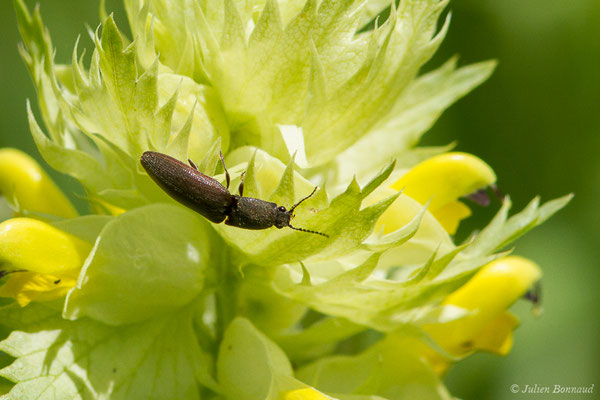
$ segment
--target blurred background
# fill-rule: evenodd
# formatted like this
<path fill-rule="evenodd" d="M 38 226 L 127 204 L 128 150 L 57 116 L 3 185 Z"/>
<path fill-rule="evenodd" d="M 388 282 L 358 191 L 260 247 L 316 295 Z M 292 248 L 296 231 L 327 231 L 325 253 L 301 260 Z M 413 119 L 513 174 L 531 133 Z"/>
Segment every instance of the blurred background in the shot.
<path fill-rule="evenodd" d="M 496 171 L 500 188 L 513 199 L 514 211 L 522 209 L 533 196 L 540 195 L 544 201 L 572 192 L 576 195 L 567 208 L 517 242 L 515 253 L 535 260 L 544 270 L 543 314 L 537 319 L 531 314 L 531 304 L 522 301 L 513 307 L 523 323 L 516 332 L 514 350 L 506 357 L 477 354 L 457 364 L 447 375 L 446 382 L 454 396 L 466 399 L 513 399 L 517 397 L 549 398 L 548 394 L 511 394 L 510 386 L 595 386 L 593 395 L 551 395 L 552 399 L 600 398 L 600 203 L 600 18 L 600 0 L 459 0 L 451 3 L 452 21 L 449 33 L 441 49 L 425 69 L 434 68 L 456 53 L 463 64 L 496 58 L 500 64 L 491 79 L 448 110 L 424 139 L 424 144 L 439 145 L 457 141 L 457 149 L 475 154 L 488 162 Z M 20 40 L 11 1 L 1 1 L 0 6 L 0 86 L 0 147 L 18 147 L 42 161 L 29 134 L 24 101 L 30 98 L 37 113 L 35 90 L 16 48 Z M 97 1 L 54 0 L 42 3 L 42 14 L 51 32 L 59 63 L 69 61 L 77 35 L 86 36 L 86 24 L 94 29 L 99 24 Z M 496 202 L 488 209 L 475 209 L 475 215 L 461 228 L 460 236 L 487 221 L 500 205 Z M 126 27 L 125 13 L 117 0 L 107 1 L 107 11 L 114 11 L 118 26 Z M 73 180 L 49 171 L 62 187 L 78 192 Z"/>

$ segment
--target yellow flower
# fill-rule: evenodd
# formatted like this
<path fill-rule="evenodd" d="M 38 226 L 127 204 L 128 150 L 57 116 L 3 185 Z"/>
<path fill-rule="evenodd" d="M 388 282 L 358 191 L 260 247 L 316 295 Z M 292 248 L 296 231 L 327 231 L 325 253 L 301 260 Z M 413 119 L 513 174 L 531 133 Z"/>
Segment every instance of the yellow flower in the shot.
<path fill-rule="evenodd" d="M 413 167 L 389 187 L 380 188 L 367 200 L 373 203 L 402 190 L 402 195 L 397 198 L 378 219 L 375 231 L 389 234 L 403 227 L 419 214 L 425 204 L 429 203 L 416 233 L 406 245 L 388 251 L 382 258 L 381 267 L 397 265 L 400 259 L 404 265 L 424 263 L 435 249 L 442 254 L 453 250 L 455 246 L 449 235 L 454 234 L 461 220 L 470 215 L 470 209 L 457 199 L 476 192 L 480 189 L 493 184 L 496 179 L 494 172 L 487 164 L 478 158 L 468 154 L 455 152 L 435 156 Z"/>
<path fill-rule="evenodd" d="M 312 388 L 305 388 L 301 389 L 293 390 L 283 393 L 282 400 L 331 400 L 332 398 L 324 395 L 316 390 Z"/>
<path fill-rule="evenodd" d="M 89 202 L 92 209 L 92 211 L 98 214 L 106 214 L 116 216 L 123 214 L 126 210 L 120 207 L 111 204 L 102 199 L 99 198 Z"/>
<path fill-rule="evenodd" d="M 70 202 L 39 165 L 30 156 L 16 149 L 5 148 L 0 150 L 0 193 L 10 202 L 16 202 L 20 210 L 33 211 L 66 218 L 76 217 L 77 213 Z"/>
<path fill-rule="evenodd" d="M 442 305 L 451 305 L 459 307 L 469 312 L 465 317 L 445 323 L 433 324 L 424 326 L 424 330 L 449 354 L 456 357 L 463 357 L 477 350 L 487 351 L 500 355 L 505 355 L 511 350 L 513 339 L 512 332 L 518 324 L 518 319 L 506 310 L 511 305 L 526 293 L 531 286 L 541 277 L 541 272 L 538 266 L 532 262 L 524 258 L 516 256 L 509 256 L 494 261 L 486 265 L 465 284 L 446 298 Z M 440 373 L 444 372 L 451 362 L 430 349 L 424 351 L 424 355 L 433 366 L 436 371 Z"/>
<path fill-rule="evenodd" d="M 15 218 L 0 223 L 0 275 L 9 274 L 8 280 L 0 289 L 0 297 L 13 297 L 23 307 L 33 300 L 43 301 L 50 300 L 64 296 L 69 289 L 75 285 L 78 274 L 91 248 L 91 245 L 44 222 L 28 218 Z"/>
<path fill-rule="evenodd" d="M 421 204 L 431 201 L 428 209 L 449 234 L 455 233 L 460 221 L 471 214 L 469 208 L 457 199 L 473 193 L 478 190 L 493 184 L 496 180 L 494 172 L 487 164 L 477 157 L 465 153 L 453 152 L 435 156 L 415 166 L 392 185 L 394 190 L 403 190 L 403 194 L 407 195 Z"/>

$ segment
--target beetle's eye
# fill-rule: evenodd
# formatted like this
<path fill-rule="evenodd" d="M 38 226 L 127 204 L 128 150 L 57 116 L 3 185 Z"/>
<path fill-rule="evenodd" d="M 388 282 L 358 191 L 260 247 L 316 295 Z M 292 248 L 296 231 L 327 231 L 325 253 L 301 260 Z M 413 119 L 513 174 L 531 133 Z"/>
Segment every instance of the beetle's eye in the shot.
<path fill-rule="evenodd" d="M 278 211 L 285 212 L 287 211 L 285 207 L 284 206 L 280 206 L 276 209 L 278 209 Z"/>

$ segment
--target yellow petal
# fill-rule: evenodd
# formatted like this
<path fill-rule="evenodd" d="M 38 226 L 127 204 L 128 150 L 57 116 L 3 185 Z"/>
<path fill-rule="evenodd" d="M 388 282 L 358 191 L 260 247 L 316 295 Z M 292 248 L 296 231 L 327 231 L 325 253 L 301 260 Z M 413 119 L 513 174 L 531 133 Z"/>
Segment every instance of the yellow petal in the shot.
<path fill-rule="evenodd" d="M 3 271 L 18 271 L 23 270 L 45 274 L 49 274 L 60 277 L 64 275 L 76 276 L 91 248 L 89 244 L 46 223 L 38 220 L 27 218 L 14 218 L 0 223 L 0 265 Z"/>
<path fill-rule="evenodd" d="M 414 342 L 411 343 L 413 351 L 424 361 L 427 363 L 438 376 L 443 376 L 447 371 L 452 364 L 452 361 L 435 351 L 430 347 L 423 342 L 415 338 L 411 340 Z"/>
<path fill-rule="evenodd" d="M 51 179 L 35 161 L 25 153 L 15 149 L 6 148 L 0 150 L 0 193 L 10 201 L 16 200 L 21 209 L 54 215 L 66 218 L 76 217 L 77 213 L 70 202 L 58 188 Z"/>
<path fill-rule="evenodd" d="M 430 213 L 426 211 L 415 235 L 405 244 L 389 250 L 382 257 L 379 264 L 382 269 L 387 264 L 397 266 L 400 260 L 402 264 L 420 264 L 426 261 L 437 248 L 442 253 L 450 251 L 455 247 L 448 233 Z M 401 194 L 378 219 L 375 230 L 377 232 L 382 230 L 384 234 L 392 233 L 406 225 L 422 210 L 423 206 L 413 199 Z M 388 188 L 381 188 L 368 199 L 370 204 L 383 199 L 397 192 Z"/>
<path fill-rule="evenodd" d="M 282 397 L 283 400 L 329 400 L 333 398 L 326 396 L 314 389 L 310 388 L 302 388 L 304 389 L 299 389 L 285 392 Z"/>
<path fill-rule="evenodd" d="M 455 233 L 461 220 L 466 218 L 471 215 L 471 211 L 466 205 L 459 201 L 452 201 L 441 207 L 434 212 L 435 217 L 448 233 L 453 234 Z"/>
<path fill-rule="evenodd" d="M 517 321 L 509 314 L 505 314 L 505 310 L 528 290 L 541 277 L 541 272 L 538 266 L 529 260 L 515 256 L 508 256 L 490 263 L 484 267 L 469 281 L 455 292 L 449 295 L 443 304 L 454 305 L 470 311 L 470 314 L 460 319 L 441 324 L 433 324 L 423 327 L 448 353 L 458 356 L 464 356 L 478 349 L 504 354 L 509 350 L 512 342 L 512 336 L 509 332 L 517 326 Z"/>
<path fill-rule="evenodd" d="M 507 256 L 489 263 L 478 272 L 464 285 L 446 298 L 445 304 L 452 304 L 470 310 L 475 310 L 481 313 L 500 313 L 522 296 L 541 276 L 541 270 L 536 264 L 529 260 L 518 256 Z"/>
<path fill-rule="evenodd" d="M 33 301 L 48 301 L 65 296 L 70 289 L 76 284 L 76 279 L 72 277 L 60 277 L 48 274 L 41 274 L 34 272 L 29 272 L 16 272 L 10 275 L 8 280 L 4 285 L 0 287 L 0 297 L 10 297 L 15 298 L 18 304 L 23 307 Z"/>
<path fill-rule="evenodd" d="M 90 205 L 94 213 L 99 214 L 106 214 L 116 216 L 123 214 L 126 210 L 120 207 L 111 204 L 99 198 L 90 200 Z"/>
<path fill-rule="evenodd" d="M 454 233 L 460 220 L 468 216 L 464 205 L 457 205 L 456 200 L 492 184 L 496 181 L 496 177 L 492 169 L 483 161 L 477 157 L 466 153 L 454 152 L 435 156 L 415 166 L 392 185 L 394 190 L 401 190 L 408 196 L 423 204 L 430 200 L 429 211 L 440 220 L 450 233 Z"/>
<path fill-rule="evenodd" d="M 476 350 L 486 351 L 498 355 L 507 355 L 512 347 L 513 341 L 513 331 L 519 324 L 518 318 L 509 312 L 506 311 L 489 323 L 484 328 L 476 338 L 473 343 L 473 348 Z"/>
<path fill-rule="evenodd" d="M 486 351 L 498 355 L 504 355 L 508 354 L 512 346 L 513 340 L 513 330 L 517 327 L 519 322 L 517 317 L 508 312 L 504 312 L 498 317 L 486 325 L 484 328 L 473 341 L 463 341 L 463 355 L 475 351 Z M 427 362 L 438 376 L 443 376 L 454 362 L 435 351 L 423 342 L 415 339 L 413 348 L 421 357 L 426 362 Z"/>

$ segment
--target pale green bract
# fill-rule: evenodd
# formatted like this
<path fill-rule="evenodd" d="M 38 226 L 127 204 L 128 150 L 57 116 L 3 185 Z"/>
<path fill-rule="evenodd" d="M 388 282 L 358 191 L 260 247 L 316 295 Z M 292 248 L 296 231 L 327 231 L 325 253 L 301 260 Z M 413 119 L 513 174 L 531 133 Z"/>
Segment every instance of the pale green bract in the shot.
<path fill-rule="evenodd" d="M 104 10 L 102 26 L 90 33 L 94 48 L 86 59 L 83 40 L 77 40 L 70 65 L 54 64 L 54 49 L 37 9 L 31 15 L 21 0 L 14 0 L 24 44 L 20 51 L 34 80 L 46 135 L 28 107 L 31 132 L 41 154 L 51 167 L 80 181 L 94 210 L 123 209 L 124 214 L 86 216 L 54 222 L 55 226 L 91 244 L 92 250 L 65 302 L 35 303 L 24 308 L 11 304 L 0 307 L 0 322 L 11 331 L 0 349 L 16 359 L 0 373 L 16 385 L 1 399 L 285 399 L 285 392 L 312 387 L 334 399 L 445 399 L 451 397 L 430 367 L 412 352 L 404 338 L 419 338 L 444 353 L 419 327 L 426 323 L 444 322 L 465 316 L 465 311 L 439 302 L 469 279 L 482 266 L 499 257 L 508 244 L 567 204 L 569 196 L 539 206 L 537 200 L 510 218 L 508 198 L 494 220 L 468 243 L 457 246 L 423 205 L 409 224 L 387 235 L 373 230 L 378 219 L 400 193 L 369 202 L 370 195 L 388 185 L 413 165 L 451 147 L 415 148 L 419 139 L 447 107 L 489 77 L 496 63 L 490 61 L 458 68 L 455 58 L 429 73 L 416 75 L 439 46 L 449 25 L 449 13 L 440 29 L 437 22 L 448 1 L 406 0 L 391 8 L 388 19 L 373 20 L 391 1 L 273 0 L 124 0 L 133 40 L 125 37 Z M 330 239 L 289 229 L 253 231 L 213 224 L 171 200 L 146 176 L 139 163 L 141 153 L 150 149 L 182 159 L 192 158 L 202 172 L 213 177 L 219 171 L 218 154 L 222 151 L 233 179 L 232 193 L 244 171 L 244 195 L 272 201 L 288 207 L 320 186 L 315 195 L 298 207 L 294 225 L 328 234 Z M 340 346 L 350 346 L 351 354 L 335 353 Z M 424 236 L 423 226 L 438 236 Z"/>

